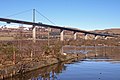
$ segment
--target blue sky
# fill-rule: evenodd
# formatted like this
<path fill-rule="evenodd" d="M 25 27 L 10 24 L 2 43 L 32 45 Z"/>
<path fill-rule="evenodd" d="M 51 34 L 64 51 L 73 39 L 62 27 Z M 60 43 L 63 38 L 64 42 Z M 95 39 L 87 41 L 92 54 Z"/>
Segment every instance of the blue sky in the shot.
<path fill-rule="evenodd" d="M 66 26 L 73 27 L 85 30 L 90 30 L 114 28 L 120 28 L 120 0 L 0 0 L 0 17 L 4 17 L 17 13 L 27 10 L 29 10 L 28 12 L 21 14 L 9 17 L 8 18 L 18 19 L 23 20 L 32 21 L 32 9 L 36 9 L 37 10 L 46 16 L 57 25 L 62 26 Z M 38 14 L 36 12 L 36 22 L 40 22 L 48 24 L 52 24 L 44 18 Z M 3 23 L 0 22 L 1 26 Z"/>

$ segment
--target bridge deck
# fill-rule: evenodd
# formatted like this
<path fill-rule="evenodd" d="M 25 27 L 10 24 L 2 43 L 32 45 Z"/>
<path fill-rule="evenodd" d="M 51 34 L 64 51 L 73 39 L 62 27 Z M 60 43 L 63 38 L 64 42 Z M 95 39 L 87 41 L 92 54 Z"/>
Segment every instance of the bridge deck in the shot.
<path fill-rule="evenodd" d="M 51 25 L 39 23 L 30 22 L 26 21 L 18 20 L 3 18 L 0 18 L 0 21 L 10 23 L 17 23 L 31 25 L 38 26 L 47 27 L 60 29 L 65 30 L 71 31 L 84 33 L 87 34 L 91 34 L 95 35 L 104 36 L 116 37 L 116 36 L 109 34 L 105 34 L 92 32 L 81 30 L 75 28 L 63 27 Z"/>

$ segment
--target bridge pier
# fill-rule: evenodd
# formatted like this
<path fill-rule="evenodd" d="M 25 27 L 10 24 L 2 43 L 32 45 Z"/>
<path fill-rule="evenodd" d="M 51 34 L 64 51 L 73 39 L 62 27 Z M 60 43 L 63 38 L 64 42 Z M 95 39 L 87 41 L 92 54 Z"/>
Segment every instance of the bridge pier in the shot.
<path fill-rule="evenodd" d="M 48 47 L 50 44 L 50 35 L 51 29 L 52 28 L 48 27 Z"/>
<path fill-rule="evenodd" d="M 98 35 L 95 35 L 94 39 L 97 40 L 98 39 Z"/>
<path fill-rule="evenodd" d="M 85 35 L 84 39 L 87 40 L 88 38 L 88 36 L 85 32 L 84 37 Z"/>
<path fill-rule="evenodd" d="M 74 32 L 74 40 L 78 39 L 77 38 L 77 32 Z"/>
<path fill-rule="evenodd" d="M 33 26 L 33 31 L 32 29 L 33 37 L 33 41 L 35 44 L 36 40 L 36 28 L 37 27 Z"/>
<path fill-rule="evenodd" d="M 60 31 L 60 41 L 63 41 L 64 39 L 64 30 L 62 28 Z"/>

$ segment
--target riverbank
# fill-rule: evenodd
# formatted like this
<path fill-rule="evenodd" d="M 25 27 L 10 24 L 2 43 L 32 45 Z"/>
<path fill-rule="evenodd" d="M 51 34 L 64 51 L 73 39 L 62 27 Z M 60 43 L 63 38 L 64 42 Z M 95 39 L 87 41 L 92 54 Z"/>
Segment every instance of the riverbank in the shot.
<path fill-rule="evenodd" d="M 57 63 L 62 62 L 69 60 L 74 59 L 77 57 L 79 57 L 81 59 L 85 58 L 85 56 L 88 57 L 92 57 L 99 56 L 99 57 L 103 56 L 107 57 L 112 56 L 110 57 L 114 56 L 114 58 L 118 57 L 120 52 L 119 50 L 120 50 L 118 46 L 118 48 L 114 47 L 107 48 L 107 46 L 101 47 L 103 46 L 95 47 L 96 46 L 88 47 L 82 47 L 81 45 L 79 49 L 79 47 L 75 47 L 67 49 L 63 49 L 62 46 L 67 45 L 79 46 L 81 44 L 74 44 L 77 43 L 72 41 L 67 43 L 68 42 L 53 41 L 53 39 L 49 45 L 47 40 L 42 40 L 36 41 L 36 43 L 31 42 L 33 41 L 23 40 L 17 40 L 15 41 L 1 41 L 0 44 L 0 79 L 4 79 L 9 77 L 13 77 L 13 76 L 26 73 L 37 69 L 52 65 Z M 66 54 L 61 54 L 65 52 L 62 50 L 73 50 L 71 49 L 76 50 L 83 51 L 84 52 L 89 51 L 89 53 L 86 55 L 86 54 L 82 54 L 82 51 L 79 55 L 75 54 L 68 54 L 66 55 L 67 52 L 64 53 Z M 91 44 L 93 45 L 92 42 Z M 80 40 L 79 42 L 81 42 Z"/>
<path fill-rule="evenodd" d="M 45 60 L 39 61 L 33 59 L 32 62 L 29 58 L 27 61 L 27 59 L 18 63 L 14 65 L 5 66 L 1 67 L 0 73 L 1 75 L 0 74 L 0 79 L 3 79 L 11 77 L 22 74 L 35 70 L 41 68 L 46 67 L 51 65 L 56 64 L 60 62 L 69 61 L 69 60 L 74 59 L 78 57 L 81 59 L 85 57 L 83 55 L 69 54 L 67 55 L 63 58 L 59 58 L 61 59 L 59 61 L 58 59 L 53 57 L 49 57 Z"/>

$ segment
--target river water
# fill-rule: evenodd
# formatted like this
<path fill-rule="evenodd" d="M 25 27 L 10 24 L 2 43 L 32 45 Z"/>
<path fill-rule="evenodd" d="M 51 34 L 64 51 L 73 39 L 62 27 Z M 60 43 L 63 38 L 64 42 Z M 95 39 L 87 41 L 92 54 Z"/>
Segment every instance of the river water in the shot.
<path fill-rule="evenodd" d="M 105 58 L 100 57 L 96 58 L 89 58 L 89 59 L 87 58 L 82 60 L 76 59 L 74 62 L 70 63 L 66 62 L 62 63 L 60 63 L 47 67 L 40 69 L 27 73 L 19 75 L 9 79 L 7 80 L 120 80 L 120 60 L 119 62 L 118 57 L 108 58 L 109 57 Z"/>
<path fill-rule="evenodd" d="M 81 63 L 81 61 L 71 64 L 67 65 L 69 64 L 66 65 L 67 67 L 66 71 L 63 71 L 59 76 L 58 74 L 59 79 L 64 80 L 100 80 L 98 79 L 103 80 L 120 80 L 120 64 L 118 61 L 117 63 L 113 61 L 112 62 L 108 60 L 108 62 L 106 59 L 106 61 L 102 59 L 96 60 L 98 59 L 91 60 L 90 58 L 89 60 L 83 61 Z"/>

